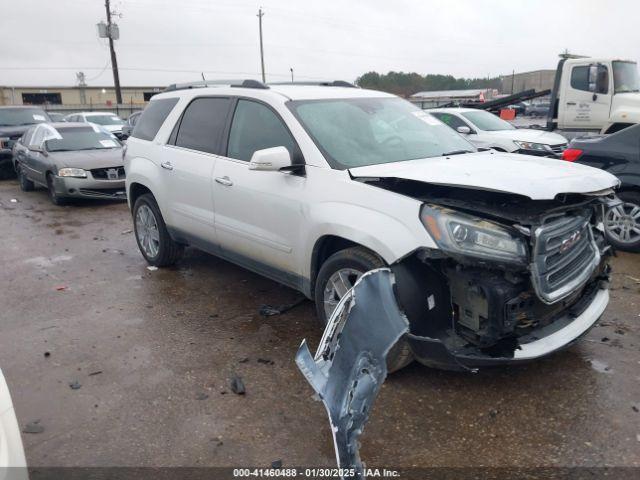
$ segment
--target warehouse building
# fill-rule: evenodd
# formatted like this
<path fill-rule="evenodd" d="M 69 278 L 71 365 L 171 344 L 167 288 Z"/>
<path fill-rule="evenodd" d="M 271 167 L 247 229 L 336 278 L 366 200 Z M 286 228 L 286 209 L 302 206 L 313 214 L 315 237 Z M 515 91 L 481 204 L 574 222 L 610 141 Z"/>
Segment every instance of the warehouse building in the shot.
<path fill-rule="evenodd" d="M 501 94 L 510 94 L 532 89 L 539 91 L 547 90 L 553 88 L 554 81 L 556 70 L 537 70 L 533 71 L 506 75 L 501 76 Z"/>
<path fill-rule="evenodd" d="M 76 107 L 111 106 L 116 104 L 115 87 L 99 86 L 89 86 L 81 87 L 77 86 L 55 87 L 50 86 L 38 87 L 4 86 L 0 86 L 0 105 L 42 105 L 50 109 L 63 109 L 67 107 Z M 165 87 L 122 87 L 123 102 L 125 105 L 142 107 L 154 95 L 162 91 Z"/>

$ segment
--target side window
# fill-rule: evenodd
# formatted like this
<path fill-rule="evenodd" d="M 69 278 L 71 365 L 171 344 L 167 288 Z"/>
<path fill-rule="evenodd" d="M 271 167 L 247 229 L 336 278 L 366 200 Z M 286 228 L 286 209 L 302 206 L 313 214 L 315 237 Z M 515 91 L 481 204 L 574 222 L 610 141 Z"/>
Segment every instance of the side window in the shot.
<path fill-rule="evenodd" d="M 227 120 L 231 100 L 228 98 L 221 98 L 204 97 L 194 99 L 187 107 L 182 117 L 174 145 L 209 153 L 220 153 L 220 142 Z"/>
<path fill-rule="evenodd" d="M 178 98 L 166 98 L 151 101 L 144 110 L 137 122 L 132 132 L 132 137 L 150 141 L 154 139 L 157 133 L 169 114 L 178 102 Z"/>
<path fill-rule="evenodd" d="M 573 68 L 571 74 L 571 87 L 578 90 L 587 91 L 591 91 L 589 87 L 589 78 L 590 66 L 577 66 Z"/>
<path fill-rule="evenodd" d="M 286 147 L 293 159 L 297 151 L 296 143 L 281 119 L 269 108 L 257 102 L 242 99 L 238 101 L 230 131 L 227 156 L 231 158 L 247 161 L 251 159 L 254 152 L 258 150 L 280 146 Z"/>
<path fill-rule="evenodd" d="M 464 126 L 468 126 L 465 122 L 456 116 L 448 113 L 435 112 L 431 114 L 450 127 L 455 130 L 459 127 Z"/>

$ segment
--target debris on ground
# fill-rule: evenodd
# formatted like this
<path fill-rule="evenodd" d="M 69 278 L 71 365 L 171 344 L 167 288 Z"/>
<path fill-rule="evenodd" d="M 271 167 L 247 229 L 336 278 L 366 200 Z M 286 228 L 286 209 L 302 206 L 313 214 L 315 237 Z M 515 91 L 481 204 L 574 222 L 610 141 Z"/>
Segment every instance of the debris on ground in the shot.
<path fill-rule="evenodd" d="M 257 361 L 259 363 L 269 365 L 273 365 L 276 363 L 272 360 L 263 358 L 258 358 Z"/>
<path fill-rule="evenodd" d="M 63 291 L 67 289 L 67 286 L 61 285 L 57 286 L 54 288 L 58 291 Z"/>
<path fill-rule="evenodd" d="M 87 375 L 92 376 L 98 375 L 104 373 L 101 371 L 93 371 L 95 372 L 91 372 Z"/>
<path fill-rule="evenodd" d="M 37 420 L 30 422 L 25 425 L 22 431 L 23 433 L 32 434 L 36 434 L 43 433 L 45 429 L 43 428 L 45 427 L 40 424 L 40 420 Z"/>
<path fill-rule="evenodd" d="M 234 374 L 230 381 L 230 387 L 233 392 L 234 393 L 238 395 L 244 395 L 246 390 L 245 391 L 245 386 L 243 381 L 241 377 L 239 375 L 235 374 Z"/>
<path fill-rule="evenodd" d="M 129 230 L 125 230 L 120 233 L 123 235 L 124 235 L 132 233 L 134 231 L 131 229 L 127 229 Z"/>
<path fill-rule="evenodd" d="M 73 390 L 77 390 L 81 388 L 82 385 L 76 380 L 70 383 L 69 382 L 69 387 Z"/>
<path fill-rule="evenodd" d="M 276 460 L 271 463 L 271 468 L 277 469 L 282 468 L 282 464 L 283 464 L 282 460 L 278 459 L 280 460 Z"/>
<path fill-rule="evenodd" d="M 284 313 L 300 305 L 306 301 L 306 298 L 303 297 L 292 303 L 278 306 L 265 305 L 261 305 L 259 310 L 259 314 L 266 317 L 270 316 L 279 315 Z"/>
<path fill-rule="evenodd" d="M 635 405 L 633 405 L 632 408 L 633 411 L 637 413 L 640 412 L 640 409 Z"/>
<path fill-rule="evenodd" d="M 240 361 L 239 359 L 239 363 L 246 363 L 250 360 L 249 359 L 248 357 L 246 357 L 242 358 Z"/>
<path fill-rule="evenodd" d="M 158 267 L 154 266 L 147 266 L 147 270 L 152 271 L 157 271 L 158 269 Z"/>
<path fill-rule="evenodd" d="M 18 203 L 18 200 L 14 198 L 13 198 L 9 201 L 12 203 Z"/>
<path fill-rule="evenodd" d="M 51 353 L 49 351 L 45 351 L 44 353 L 44 357 L 46 358 L 50 357 Z"/>
<path fill-rule="evenodd" d="M 332 431 L 338 467 L 356 472 L 348 478 L 364 478 L 364 467 L 359 454 L 359 440 L 376 397 L 387 375 L 386 357 L 389 351 L 409 329 L 408 321 L 398 306 L 394 292 L 395 278 L 389 268 L 381 268 L 364 274 L 342 298 L 328 321 L 316 354 L 312 357 L 305 339 L 301 343 L 295 359 L 297 366 L 323 402 L 328 414 Z"/>
<path fill-rule="evenodd" d="M 203 392 L 201 392 L 196 395 L 196 400 L 205 400 L 209 398 L 209 395 Z"/>

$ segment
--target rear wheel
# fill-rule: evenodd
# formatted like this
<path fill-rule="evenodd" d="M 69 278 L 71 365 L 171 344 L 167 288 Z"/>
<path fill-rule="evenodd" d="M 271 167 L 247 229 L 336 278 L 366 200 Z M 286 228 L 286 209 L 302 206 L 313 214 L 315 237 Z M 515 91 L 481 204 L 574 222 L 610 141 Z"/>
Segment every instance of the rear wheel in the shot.
<path fill-rule="evenodd" d="M 368 271 L 385 266 L 384 261 L 372 252 L 362 247 L 353 247 L 338 252 L 332 255 L 324 262 L 317 276 L 314 294 L 317 316 L 324 327 L 340 300 L 353 286 L 362 275 Z M 390 374 L 408 365 L 413 359 L 411 351 L 407 342 L 402 338 L 389 352 L 387 356 L 387 368 Z"/>
<path fill-rule="evenodd" d="M 640 192 L 630 191 L 623 191 L 617 195 L 625 203 L 607 210 L 605 217 L 605 229 L 609 242 L 618 249 L 634 252 L 640 252 Z"/>
<path fill-rule="evenodd" d="M 24 171 L 22 166 L 18 165 L 17 174 L 20 185 L 21 190 L 26 192 L 33 191 L 35 187 L 34 182 L 28 179 Z"/>
<path fill-rule="evenodd" d="M 142 254 L 147 261 L 151 265 L 160 267 L 169 266 L 175 263 L 182 255 L 184 248 L 173 240 L 168 231 L 156 201 L 152 194 L 148 193 L 140 196 L 135 202 L 133 211 L 134 229 L 137 243 Z"/>
<path fill-rule="evenodd" d="M 47 181 L 48 195 L 50 200 L 54 205 L 61 206 L 65 205 L 67 203 L 67 199 L 58 195 L 55 189 L 53 173 L 48 173 L 46 179 L 47 177 Z"/>

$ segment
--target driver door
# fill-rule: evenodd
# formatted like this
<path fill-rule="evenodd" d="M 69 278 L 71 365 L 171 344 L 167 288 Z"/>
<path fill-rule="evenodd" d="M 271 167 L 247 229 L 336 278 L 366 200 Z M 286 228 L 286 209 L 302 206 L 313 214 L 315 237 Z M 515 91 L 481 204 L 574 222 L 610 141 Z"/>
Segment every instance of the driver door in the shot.
<path fill-rule="evenodd" d="M 578 129 L 582 128 L 599 130 L 609 119 L 612 94 L 612 86 L 608 66 L 600 64 L 573 65 L 566 87 L 567 95 L 563 100 L 565 104 L 560 107 L 565 117 L 560 119 L 560 124 L 568 128 Z"/>

